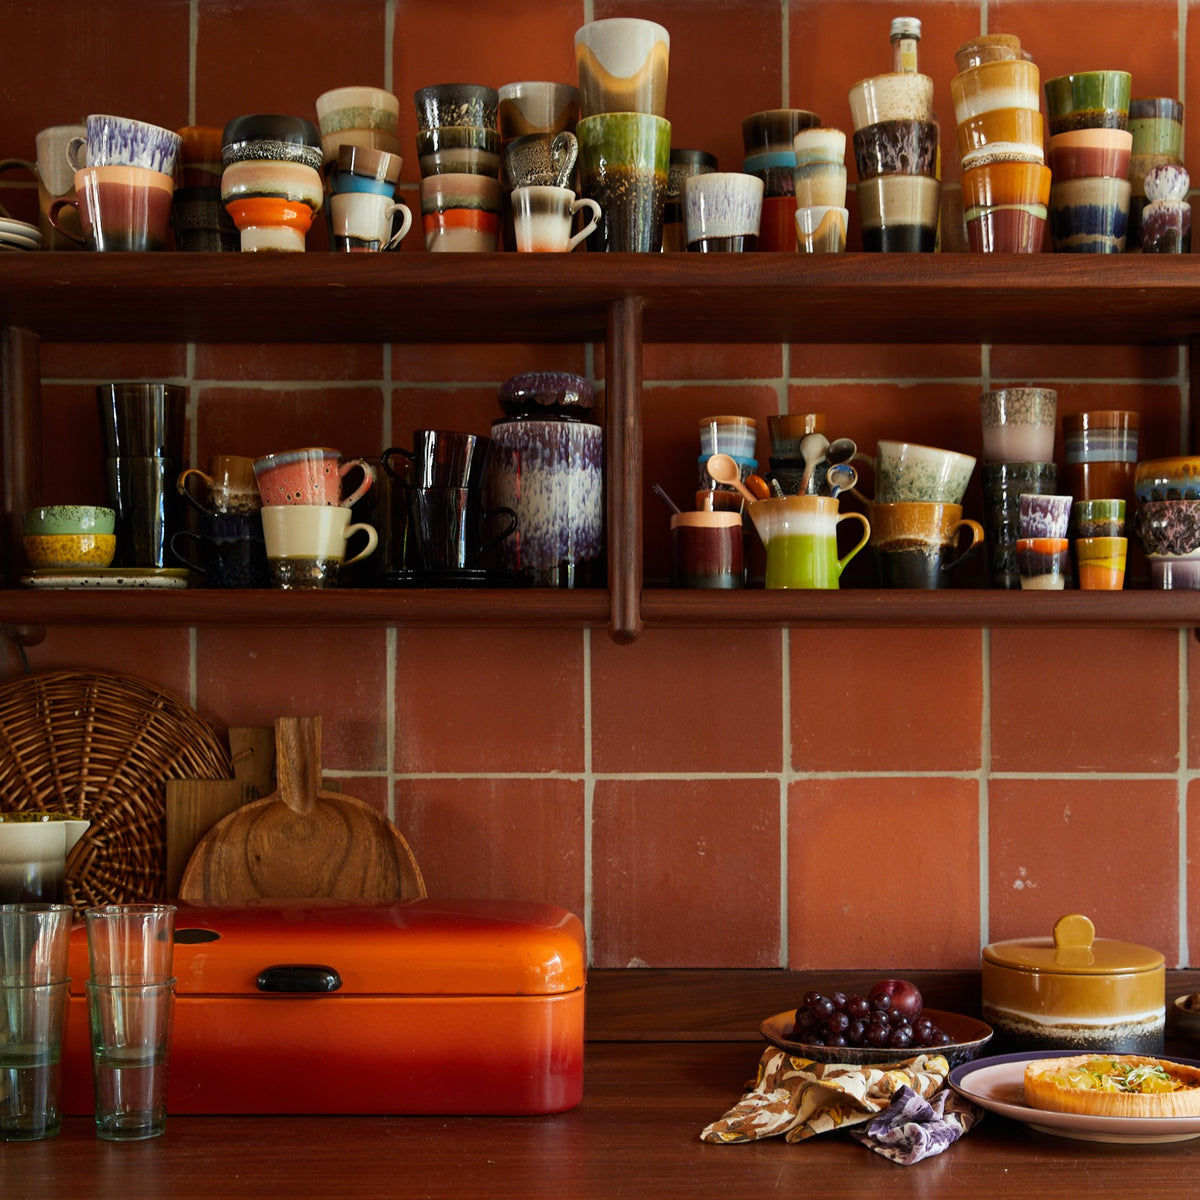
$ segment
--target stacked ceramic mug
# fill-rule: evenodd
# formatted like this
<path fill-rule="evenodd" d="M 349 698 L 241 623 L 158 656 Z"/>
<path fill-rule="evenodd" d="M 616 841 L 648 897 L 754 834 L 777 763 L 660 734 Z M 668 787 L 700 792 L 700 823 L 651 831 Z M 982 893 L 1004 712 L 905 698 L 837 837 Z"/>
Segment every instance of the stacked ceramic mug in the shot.
<path fill-rule="evenodd" d="M 816 126 L 797 133 L 793 140 L 796 165 L 794 173 L 795 206 L 795 233 L 798 250 L 805 253 L 835 253 L 845 250 L 848 211 L 845 205 L 847 174 L 845 163 L 846 136 L 843 130 Z"/>
<path fill-rule="evenodd" d="M 1044 86 L 1050 135 L 1048 147 L 1054 181 L 1050 190 L 1049 217 L 1053 246 L 1056 252 L 1119 253 L 1125 250 L 1131 191 L 1128 166 L 1133 137 L 1127 129 L 1130 100 L 1131 76 L 1123 71 L 1103 70 L 1070 74 L 1047 80 Z"/>
<path fill-rule="evenodd" d="M 1045 163 L 1038 69 L 1022 49 L 1016 35 L 993 34 L 963 44 L 954 55 L 960 72 L 950 81 L 956 120 L 956 139 L 961 161 L 961 184 L 968 248 L 974 252 L 1013 252 L 1036 253 L 1042 249 L 1052 175 Z"/>
<path fill-rule="evenodd" d="M 821 125 L 819 115 L 806 109 L 782 108 L 753 113 L 742 121 L 742 131 L 744 152 L 743 171 L 763 181 L 763 202 L 758 249 L 768 251 L 791 251 L 795 249 L 795 218 L 798 202 L 795 196 L 794 184 L 797 161 L 793 141 L 799 132 Z"/>
<path fill-rule="evenodd" d="M 655 22 L 636 18 L 611 18 L 587 23 L 575 32 L 575 45 L 580 112 L 576 127 L 580 195 L 596 202 L 600 209 L 599 225 L 586 241 L 587 250 L 661 253 L 663 238 L 663 221 L 670 166 L 671 126 L 665 117 L 670 43 L 669 31 Z"/>
<path fill-rule="evenodd" d="M 1145 188 L 1146 175 L 1157 166 L 1182 166 L 1183 122 L 1183 104 L 1177 99 L 1167 97 L 1131 98 L 1128 117 L 1128 130 L 1131 135 L 1131 155 L 1129 165 L 1131 196 L 1126 249 L 1137 249 L 1141 244 L 1141 213 L 1148 199 Z"/>
<path fill-rule="evenodd" d="M 934 251 L 936 244 L 940 206 L 941 185 L 938 176 L 938 128 L 933 112 L 933 79 L 917 72 L 893 72 L 860 80 L 850 89 L 849 100 L 854 130 L 854 151 L 859 181 L 856 187 L 864 251 Z"/>

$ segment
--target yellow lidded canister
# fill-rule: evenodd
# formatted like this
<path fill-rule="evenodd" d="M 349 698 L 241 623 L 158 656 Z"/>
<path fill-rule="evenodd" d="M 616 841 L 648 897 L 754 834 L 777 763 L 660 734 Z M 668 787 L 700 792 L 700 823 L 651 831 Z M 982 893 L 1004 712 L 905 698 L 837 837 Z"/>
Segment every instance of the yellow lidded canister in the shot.
<path fill-rule="evenodd" d="M 1056 1048 L 1123 1053 L 1162 1054 L 1165 1024 L 1165 958 L 1159 951 L 1133 943 L 1096 938 L 1093 923 L 1087 916 L 1072 913 L 1057 920 L 1052 936 L 1010 940 L 990 944 L 983 949 L 981 974 L 983 1019 L 994 1028 L 999 1049 L 1040 1051 Z"/>

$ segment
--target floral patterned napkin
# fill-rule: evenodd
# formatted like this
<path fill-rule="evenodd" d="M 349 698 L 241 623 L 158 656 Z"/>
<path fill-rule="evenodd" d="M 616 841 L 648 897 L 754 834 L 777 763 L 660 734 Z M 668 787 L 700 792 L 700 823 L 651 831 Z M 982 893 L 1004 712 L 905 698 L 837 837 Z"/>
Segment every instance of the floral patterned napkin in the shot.
<path fill-rule="evenodd" d="M 946 1087 L 949 1064 L 943 1055 L 918 1055 L 898 1063 L 885 1065 L 823 1064 L 770 1047 L 762 1054 L 754 1084 L 733 1108 L 702 1131 L 701 1140 L 718 1144 L 741 1143 L 781 1134 L 792 1144 L 820 1134 L 843 1129 L 851 1132 L 859 1141 L 896 1162 L 909 1165 L 943 1151 L 982 1117 L 982 1112 Z"/>

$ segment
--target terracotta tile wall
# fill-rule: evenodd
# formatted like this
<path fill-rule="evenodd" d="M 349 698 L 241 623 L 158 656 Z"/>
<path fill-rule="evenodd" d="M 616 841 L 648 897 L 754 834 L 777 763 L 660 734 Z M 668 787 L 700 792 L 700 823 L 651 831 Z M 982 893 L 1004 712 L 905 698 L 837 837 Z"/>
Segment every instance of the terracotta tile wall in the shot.
<path fill-rule="evenodd" d="M 269 723 L 277 713 L 322 713 L 325 767 L 339 788 L 377 802 L 410 835 L 433 892 L 546 898 L 585 915 L 596 966 L 961 968 L 977 962 L 981 941 L 1045 931 L 1067 909 L 1091 913 L 1103 935 L 1159 945 L 1172 965 L 1197 962 L 1200 923 L 1191 915 L 1200 837 L 1197 643 L 1188 631 L 907 629 L 651 632 L 632 647 L 577 630 L 230 629 L 55 631 L 27 656 L 33 670 L 80 665 L 138 674 L 181 693 L 218 726 Z M 0 156 L 31 156 L 37 128 L 115 110 L 176 127 L 260 110 L 312 115 L 319 92 L 346 83 L 384 84 L 405 98 L 427 82 L 573 78 L 572 33 L 583 20 L 610 15 L 651 15 L 672 30 L 670 109 L 677 144 L 711 148 L 728 169 L 740 166 L 740 118 L 785 103 L 818 110 L 827 123 L 848 126 L 847 87 L 888 66 L 888 21 L 903 10 L 923 18 L 922 61 L 948 129 L 954 46 L 978 31 L 1016 31 L 1047 76 L 1105 65 L 1133 70 L 1136 94 L 1182 96 L 1191 110 L 1200 73 L 1200 24 L 1178 0 L 929 0 L 903 5 L 862 0 L 623 0 L 525 0 L 505 7 L 481 0 L 64 0 L 56 5 L 0 4 L 10 44 L 23 47 L 0 78 Z M 372 456 L 430 422 L 487 430 L 499 381 L 522 368 L 563 366 L 604 379 L 602 346 L 482 345 L 464 329 L 462 346 L 149 346 L 47 344 L 43 355 L 47 498 L 99 500 L 103 492 L 92 386 L 116 378 L 168 379 L 190 386 L 192 461 L 216 451 L 258 453 L 300 441 Z M 1144 457 L 1179 451 L 1186 422 L 1186 358 L 1177 347 L 909 346 L 884 344 L 650 346 L 645 353 L 646 476 L 683 498 L 695 487 L 695 419 L 713 411 L 826 410 L 834 430 L 867 446 L 893 435 L 979 453 L 977 392 L 1001 381 L 1056 385 L 1064 412 L 1113 405 L 1142 411 Z M 646 577 L 665 575 L 665 512 L 647 492 Z M 16 215 L 33 216 L 32 189 L 13 173 L 0 179 L 0 198 Z M 956 181 L 953 141 L 944 135 L 947 186 Z M 0 669 L 8 677 L 23 667 L 10 647 Z M 403 174 L 410 195 L 417 176 L 414 156 Z M 849 581 L 866 579 L 864 555 Z M 980 509 L 977 480 L 966 505 Z"/>

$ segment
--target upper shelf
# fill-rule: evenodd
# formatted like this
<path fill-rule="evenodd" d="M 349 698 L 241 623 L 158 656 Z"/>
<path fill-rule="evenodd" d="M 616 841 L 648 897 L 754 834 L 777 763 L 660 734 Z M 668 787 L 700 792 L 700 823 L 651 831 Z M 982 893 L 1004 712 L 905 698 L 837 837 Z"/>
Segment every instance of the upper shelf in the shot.
<path fill-rule="evenodd" d="M 79 253 L 0 255 L 0 325 L 29 329 L 47 341 L 406 342 L 601 341 L 606 336 L 608 304 L 617 300 L 641 301 L 645 340 L 673 342 L 866 342 L 1169 343 L 1200 336 L 1200 267 L 1188 256 L 1002 255 L 980 254 L 708 255 L 576 254 L 301 254 Z"/>

